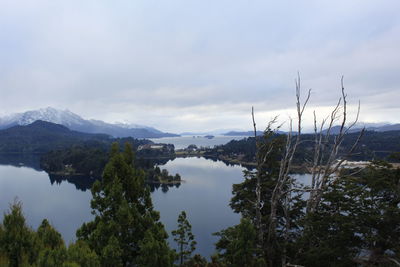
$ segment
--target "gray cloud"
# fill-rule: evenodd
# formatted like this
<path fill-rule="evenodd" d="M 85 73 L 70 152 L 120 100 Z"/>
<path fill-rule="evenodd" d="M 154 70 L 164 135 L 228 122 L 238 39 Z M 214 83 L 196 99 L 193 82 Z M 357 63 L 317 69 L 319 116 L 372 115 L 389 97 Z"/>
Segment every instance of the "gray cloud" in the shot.
<path fill-rule="evenodd" d="M 204 130 L 219 128 L 250 128 L 249 111 L 253 104 L 259 112 L 260 121 L 267 121 L 273 114 L 280 113 L 284 118 L 294 106 L 294 81 L 297 71 L 301 72 L 304 89 L 313 88 L 310 109 L 322 106 L 322 110 L 335 104 L 340 94 L 340 76 L 344 75 L 350 103 L 362 102 L 361 120 L 398 122 L 399 107 L 397 101 L 400 91 L 400 55 L 397 50 L 400 43 L 400 19 L 397 13 L 400 7 L 399 1 L 300 1 L 182 1 L 70 1 L 60 2 L 39 0 L 34 2 L 28 1 L 0 2 L 0 67 L 1 113 L 7 113 L 48 106 L 67 108 L 86 117 L 114 121 L 126 121 L 151 125 L 167 131 Z"/>

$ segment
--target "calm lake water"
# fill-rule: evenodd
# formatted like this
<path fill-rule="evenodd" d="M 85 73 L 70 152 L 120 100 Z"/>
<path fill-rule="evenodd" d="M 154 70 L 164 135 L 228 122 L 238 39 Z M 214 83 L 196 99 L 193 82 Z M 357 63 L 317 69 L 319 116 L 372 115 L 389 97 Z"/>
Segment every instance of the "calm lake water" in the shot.
<path fill-rule="evenodd" d="M 181 211 L 185 210 L 192 225 L 192 230 L 198 243 L 196 252 L 209 257 L 214 251 L 214 245 L 216 238 L 211 234 L 238 223 L 240 218 L 238 214 L 233 213 L 228 205 L 231 197 L 232 184 L 242 182 L 242 167 L 237 166 L 227 166 L 222 162 L 217 162 L 200 158 L 178 158 L 159 167 L 167 169 L 171 174 L 179 173 L 184 181 L 179 188 L 173 187 L 166 192 L 159 189 L 152 193 L 153 202 L 156 210 L 160 211 L 162 221 L 165 225 L 169 235 L 177 226 L 177 217 Z M 36 229 L 43 219 L 47 218 L 63 236 L 67 243 L 74 240 L 76 231 L 84 222 L 92 219 L 90 204 L 91 194 L 89 190 L 85 191 L 79 190 L 74 185 L 67 182 L 51 184 L 47 173 L 26 167 L 19 167 L 7 165 L 0 165 L 0 212 L 4 213 L 16 196 L 23 204 L 23 210 L 29 225 Z M 170 245 L 174 245 L 172 237 L 170 237 Z"/>
<path fill-rule="evenodd" d="M 176 150 L 177 149 L 182 149 L 187 147 L 192 144 L 196 145 L 198 147 L 211 147 L 211 148 L 217 145 L 222 145 L 227 143 L 232 140 L 239 140 L 247 137 L 242 136 L 215 136 L 214 138 L 210 139 L 206 138 L 203 136 L 182 136 L 178 137 L 170 137 L 150 139 L 152 141 L 156 143 L 174 144 Z"/>
<path fill-rule="evenodd" d="M 55 184 L 51 185 L 48 174 L 43 171 L 38 171 L 30 168 L 9 166 L 0 165 L 0 211 L 2 215 L 8 208 L 10 202 L 11 204 L 16 196 L 23 204 L 23 211 L 29 225 L 36 229 L 44 218 L 47 218 L 51 223 L 63 236 L 67 243 L 74 240 L 76 230 L 81 226 L 83 222 L 91 220 L 90 205 L 91 195 L 90 191 L 85 191 L 77 190 L 74 184 L 67 183 Z"/>

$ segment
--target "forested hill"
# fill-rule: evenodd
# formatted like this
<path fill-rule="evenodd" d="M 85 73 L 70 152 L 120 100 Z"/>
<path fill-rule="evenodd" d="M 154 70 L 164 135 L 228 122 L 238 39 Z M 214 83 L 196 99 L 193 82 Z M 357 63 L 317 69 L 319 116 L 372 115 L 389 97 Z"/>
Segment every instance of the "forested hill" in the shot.
<path fill-rule="evenodd" d="M 74 145 L 94 145 L 98 147 L 109 147 L 113 141 L 118 140 L 104 134 L 92 134 L 73 131 L 64 126 L 48 122 L 38 120 L 31 124 L 24 126 L 15 126 L 4 130 L 0 130 L 0 153 L 45 153 L 52 150 L 66 149 Z M 134 140 L 131 138 L 125 138 L 128 140 Z"/>
<path fill-rule="evenodd" d="M 390 131 L 384 132 L 366 131 L 360 141 L 356 149 L 349 159 L 354 160 L 363 160 L 382 159 L 391 160 L 390 155 L 396 152 L 400 152 L 400 131 Z M 242 162 L 254 162 L 256 149 L 254 140 L 254 136 L 240 140 L 233 140 L 224 145 L 217 146 L 214 148 L 206 151 L 205 156 L 210 156 Z M 303 163 L 305 159 L 311 160 L 314 146 L 314 140 L 315 136 L 312 134 L 304 134 L 300 137 L 302 141 L 295 155 L 295 160 Z M 349 133 L 345 138 L 339 151 L 339 155 L 345 155 L 349 151 L 359 135 L 359 133 Z M 335 136 L 331 136 L 328 146 L 332 146 Z M 261 136 L 257 138 L 263 139 Z M 280 137 L 280 134 L 275 135 Z"/>

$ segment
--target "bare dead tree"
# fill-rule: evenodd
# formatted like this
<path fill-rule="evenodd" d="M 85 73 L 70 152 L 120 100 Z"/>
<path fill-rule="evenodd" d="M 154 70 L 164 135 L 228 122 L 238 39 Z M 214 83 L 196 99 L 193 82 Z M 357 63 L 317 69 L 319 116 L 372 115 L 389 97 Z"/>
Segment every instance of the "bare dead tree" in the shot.
<path fill-rule="evenodd" d="M 359 103 L 356 117 L 354 121 L 346 128 L 347 116 L 347 103 L 344 85 L 342 75 L 341 82 L 341 90 L 342 96 L 328 118 L 323 119 L 319 127 L 317 125 L 317 118 L 314 110 L 314 155 L 313 164 L 311 168 L 311 182 L 310 195 L 307 204 L 306 212 L 311 213 L 315 211 L 321 200 L 323 193 L 327 186 L 329 179 L 333 177 L 347 157 L 348 158 L 353 153 L 364 133 L 364 127 L 360 132 L 360 133 L 350 149 L 340 159 L 338 155 L 339 150 L 345 137 L 356 124 L 358 120 L 360 111 L 360 103 Z M 337 135 L 333 136 L 331 132 L 334 123 L 341 118 L 340 128 Z M 333 146 L 328 150 L 327 149 L 332 135 L 333 139 Z M 324 126 L 329 119 L 329 126 L 324 131 Z M 340 115 L 340 110 L 342 110 L 342 114 Z"/>
<path fill-rule="evenodd" d="M 263 237 L 264 239 L 264 231 L 262 221 L 261 210 L 263 206 L 263 203 L 261 203 L 261 181 L 259 171 L 260 166 L 257 163 L 256 184 L 255 192 L 256 194 L 256 201 L 255 205 L 256 215 L 256 219 L 257 239 L 258 239 L 257 246 L 260 252 L 261 250 L 262 252 L 262 247 L 264 242 Z M 258 157 L 258 152 L 257 131 L 256 124 L 254 114 L 254 109 L 252 106 L 252 118 L 254 131 L 254 135 L 256 150 L 256 157 Z"/>
<path fill-rule="evenodd" d="M 318 206 L 329 180 L 338 170 L 346 158 L 353 153 L 361 138 L 364 132 L 364 128 L 360 133 L 350 150 L 344 156 L 339 159 L 338 154 L 345 137 L 349 132 L 357 123 L 360 111 L 360 102 L 359 104 L 356 119 L 346 128 L 347 116 L 347 101 L 342 76 L 341 83 L 341 90 L 342 96 L 332 111 L 329 117 L 323 119 L 318 127 L 316 112 L 314 110 L 314 152 L 311 170 L 311 175 L 312 179 L 310 188 L 296 189 L 292 189 L 292 180 L 289 174 L 292 168 L 294 155 L 301 141 L 303 115 L 311 94 L 311 89 L 309 89 L 303 104 L 301 100 L 301 82 L 299 73 L 295 82 L 296 88 L 297 134 L 295 135 L 293 131 L 293 119 L 289 118 L 289 130 L 280 163 L 279 172 L 271 197 L 271 204 L 268 224 L 266 229 L 264 229 L 261 214 L 261 210 L 264 204 L 261 200 L 261 181 L 260 179 L 261 163 L 266 161 L 272 150 L 272 146 L 263 156 L 265 157 L 257 159 L 256 192 L 256 226 L 258 230 L 258 239 L 260 247 L 265 242 L 266 247 L 265 249 L 267 257 L 269 261 L 273 253 L 277 235 L 278 208 L 282 208 L 285 222 L 283 232 L 285 243 L 282 248 L 282 253 L 281 258 L 282 266 L 297 266 L 287 262 L 287 258 L 286 245 L 289 239 L 291 200 L 291 193 L 294 191 L 310 192 L 310 196 L 307 202 L 307 206 L 306 213 L 313 212 Z M 339 133 L 335 135 L 331 132 L 334 125 L 340 118 L 341 120 Z M 257 132 L 254 114 L 254 109 L 252 107 L 252 119 L 257 148 L 258 148 L 257 137 Z M 272 122 L 275 124 L 277 117 L 268 124 L 268 129 L 271 129 Z M 331 148 L 327 147 L 333 137 L 333 144 Z M 264 241 L 265 230 L 267 230 L 267 237 Z M 327 123 L 329 124 L 326 129 L 324 128 Z M 270 260 L 270 267 L 272 263 Z"/>
<path fill-rule="evenodd" d="M 302 119 L 305 108 L 310 98 L 311 92 L 311 88 L 309 91 L 303 105 L 301 102 L 301 83 L 300 76 L 299 73 L 297 79 L 295 80 L 296 88 L 297 125 L 297 134 L 294 138 L 292 127 L 293 121 L 290 117 L 289 126 L 290 128 L 287 137 L 282 159 L 280 163 L 280 169 L 277 181 L 272 193 L 271 200 L 271 207 L 269 221 L 267 240 L 267 255 L 271 255 L 273 250 L 274 244 L 276 240 L 277 222 L 277 211 L 280 201 L 288 198 L 287 194 L 291 191 L 286 188 L 291 186 L 291 183 L 289 173 L 291 169 L 294 155 L 300 142 L 300 138 L 302 129 Z M 284 201 L 284 207 L 286 223 L 285 231 L 289 231 L 289 213 L 290 205 L 289 201 Z M 286 250 L 284 247 L 282 258 L 282 265 L 286 267 Z M 284 235 L 288 238 L 288 232 Z"/>
<path fill-rule="evenodd" d="M 255 175 L 256 179 L 256 189 L 255 187 L 256 200 L 254 204 L 255 205 L 256 219 L 257 239 L 257 243 L 258 251 L 263 252 L 264 239 L 265 227 L 262 221 L 262 215 L 261 211 L 264 205 L 264 204 L 261 200 L 261 169 L 263 165 L 267 160 L 274 149 L 273 145 L 269 146 L 266 152 L 262 153 L 264 154 L 259 153 L 260 148 L 260 144 L 257 137 L 257 130 L 254 113 L 254 107 L 252 107 L 252 118 L 256 150 L 257 170 Z M 277 116 L 269 122 L 264 134 L 265 135 L 272 132 L 272 126 L 277 122 Z"/>

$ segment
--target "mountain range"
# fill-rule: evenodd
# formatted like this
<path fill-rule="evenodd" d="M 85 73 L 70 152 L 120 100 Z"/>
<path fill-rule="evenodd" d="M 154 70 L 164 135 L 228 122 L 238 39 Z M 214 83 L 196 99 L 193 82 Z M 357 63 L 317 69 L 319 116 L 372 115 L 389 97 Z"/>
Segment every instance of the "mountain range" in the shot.
<path fill-rule="evenodd" d="M 349 133 L 354 133 L 359 132 L 365 127 L 366 132 L 367 131 L 380 132 L 395 131 L 399 131 L 400 129 L 400 124 L 368 123 L 359 123 L 349 130 Z M 232 131 L 228 132 L 223 134 L 225 136 L 254 136 L 254 131 Z M 333 126 L 331 129 L 331 134 L 338 134 L 340 131 L 341 126 Z M 281 131 L 277 131 L 277 133 L 281 134 L 285 134 L 288 132 Z M 257 131 L 257 135 L 261 135 L 264 133 L 261 131 Z M 311 132 L 304 132 L 305 134 L 309 134 Z M 322 131 L 326 134 L 326 129 Z"/>
<path fill-rule="evenodd" d="M 375 124 L 361 123 L 356 125 L 347 132 L 352 133 L 360 132 L 364 127 L 366 131 L 380 132 L 397 131 L 399 131 L 400 129 L 400 124 Z M 331 134 L 338 134 L 340 131 L 341 126 L 333 126 L 331 129 Z M 327 130 L 322 131 L 325 133 Z"/>
<path fill-rule="evenodd" d="M 16 113 L 0 118 L 0 129 L 6 129 L 18 125 L 23 126 L 28 125 L 38 120 L 49 122 L 62 125 L 72 130 L 87 133 L 98 133 L 107 134 L 116 137 L 152 138 L 156 138 L 178 136 L 178 135 L 160 131 L 154 128 L 140 125 L 116 123 L 114 124 L 104 122 L 100 120 L 90 120 L 84 119 L 78 115 L 68 110 L 61 110 L 50 107 L 41 109 L 28 111 L 21 113 Z"/>

